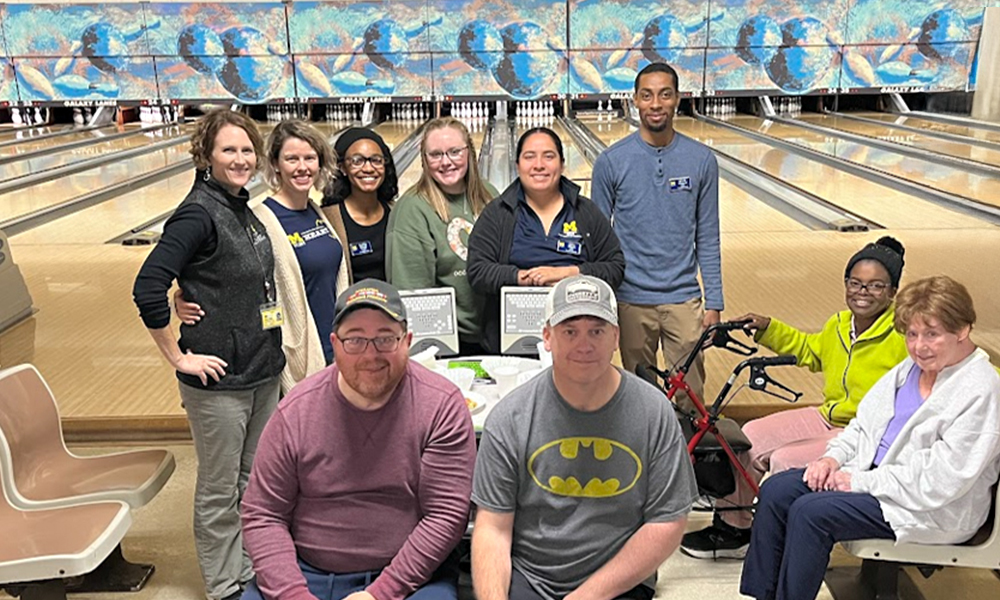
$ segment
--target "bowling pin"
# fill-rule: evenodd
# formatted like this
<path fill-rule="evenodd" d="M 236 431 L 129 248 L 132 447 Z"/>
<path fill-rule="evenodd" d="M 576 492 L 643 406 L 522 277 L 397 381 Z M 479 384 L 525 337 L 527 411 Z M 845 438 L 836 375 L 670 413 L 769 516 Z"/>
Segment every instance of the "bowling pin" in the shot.
<path fill-rule="evenodd" d="M 82 111 L 79 107 L 73 109 L 73 121 L 75 125 L 83 125 L 84 121 Z"/>
<path fill-rule="evenodd" d="M 19 108 L 16 107 L 12 109 L 12 122 L 15 127 L 22 127 L 24 124 L 24 122 Z"/>

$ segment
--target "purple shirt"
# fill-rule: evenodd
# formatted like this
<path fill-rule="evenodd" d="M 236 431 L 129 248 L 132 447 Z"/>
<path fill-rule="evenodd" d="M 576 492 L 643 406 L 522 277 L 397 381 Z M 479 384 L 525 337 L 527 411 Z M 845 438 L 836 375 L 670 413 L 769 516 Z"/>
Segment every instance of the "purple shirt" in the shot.
<path fill-rule="evenodd" d="M 425 583 L 462 537 L 468 521 L 476 443 L 470 414 L 459 388 L 441 376 L 411 362 L 404 377 L 386 406 L 374 411 L 363 411 L 350 404 L 339 390 L 336 364 L 300 382 L 280 403 L 261 436 L 242 506 L 243 540 L 252 559 L 261 591 L 267 599 L 312 598 L 295 557 L 326 572 L 345 573 L 384 569 L 367 589 L 377 600 L 401 600 Z"/>
<path fill-rule="evenodd" d="M 908 421 L 924 402 L 924 398 L 920 395 L 919 382 L 921 371 L 918 366 L 913 365 L 904 383 L 896 392 L 894 408 L 894 414 L 888 425 L 886 430 L 881 439 L 873 463 L 875 467 L 879 465 L 890 447 Z"/>

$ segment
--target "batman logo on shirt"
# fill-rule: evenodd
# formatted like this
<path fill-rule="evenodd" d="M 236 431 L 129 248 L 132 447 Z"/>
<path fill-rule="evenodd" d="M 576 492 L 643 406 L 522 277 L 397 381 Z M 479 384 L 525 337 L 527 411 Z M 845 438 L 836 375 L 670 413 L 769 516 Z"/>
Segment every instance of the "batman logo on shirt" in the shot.
<path fill-rule="evenodd" d="M 595 437 L 567 437 L 544 444 L 532 453 L 528 461 L 528 470 L 536 485 L 550 493 L 563 496 L 589 498 L 608 498 L 623 494 L 636 485 L 642 472 L 642 463 L 634 451 L 618 441 Z"/>

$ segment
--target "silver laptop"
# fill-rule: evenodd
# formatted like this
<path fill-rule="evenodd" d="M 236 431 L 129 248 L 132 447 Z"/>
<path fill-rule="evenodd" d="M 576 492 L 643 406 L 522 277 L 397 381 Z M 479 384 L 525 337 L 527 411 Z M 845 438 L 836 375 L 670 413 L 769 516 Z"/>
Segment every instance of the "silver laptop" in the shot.
<path fill-rule="evenodd" d="M 404 290 L 399 293 L 406 308 L 408 329 L 414 334 L 410 354 L 414 355 L 433 345 L 439 348 L 437 356 L 442 357 L 458 355 L 459 345 L 455 293 L 454 289 L 449 287 L 414 290 Z"/>
<path fill-rule="evenodd" d="M 548 287 L 531 287 L 509 286 L 501 288 L 501 331 L 500 342 L 501 354 L 534 356 L 538 354 L 537 343 L 542 340 L 542 331 L 545 319 L 544 313 L 547 298 L 552 288 Z"/>

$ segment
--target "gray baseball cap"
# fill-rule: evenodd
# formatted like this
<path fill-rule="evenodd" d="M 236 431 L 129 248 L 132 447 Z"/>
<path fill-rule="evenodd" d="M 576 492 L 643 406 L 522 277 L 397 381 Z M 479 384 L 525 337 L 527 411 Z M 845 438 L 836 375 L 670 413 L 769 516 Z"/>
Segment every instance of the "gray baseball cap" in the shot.
<path fill-rule="evenodd" d="M 613 325 L 618 326 L 617 301 L 613 290 L 606 282 L 593 276 L 579 275 L 561 280 L 553 289 L 547 298 L 545 315 L 547 324 L 554 326 L 568 319 L 581 316 L 589 316 L 602 319 Z"/>

